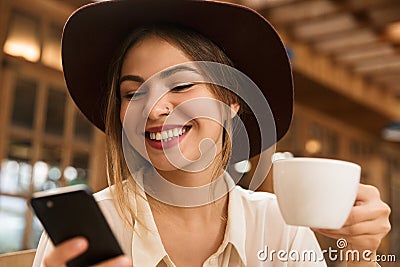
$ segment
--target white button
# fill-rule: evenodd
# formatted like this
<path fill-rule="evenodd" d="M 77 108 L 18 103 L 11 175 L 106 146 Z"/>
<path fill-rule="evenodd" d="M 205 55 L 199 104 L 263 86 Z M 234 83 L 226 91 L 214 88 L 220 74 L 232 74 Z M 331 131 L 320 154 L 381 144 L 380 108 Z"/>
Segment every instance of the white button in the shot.
<path fill-rule="evenodd" d="M 218 257 L 214 256 L 210 258 L 209 261 L 210 264 L 213 265 L 217 263 L 217 258 Z"/>

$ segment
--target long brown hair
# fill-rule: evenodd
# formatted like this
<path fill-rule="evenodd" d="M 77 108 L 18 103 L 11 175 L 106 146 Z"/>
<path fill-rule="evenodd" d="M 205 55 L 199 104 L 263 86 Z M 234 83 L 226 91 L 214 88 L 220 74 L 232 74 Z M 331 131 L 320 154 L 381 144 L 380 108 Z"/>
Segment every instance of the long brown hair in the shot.
<path fill-rule="evenodd" d="M 109 185 L 115 185 L 113 193 L 117 208 L 123 219 L 131 225 L 141 221 L 134 216 L 134 211 L 130 204 L 126 190 L 130 190 L 123 186 L 125 180 L 129 179 L 131 176 L 124 158 L 123 150 L 122 137 L 123 133 L 120 118 L 120 109 L 121 101 L 119 87 L 119 81 L 121 69 L 126 54 L 131 47 L 140 41 L 148 37 L 158 37 L 163 39 L 182 50 L 188 57 L 194 61 L 210 61 L 232 66 L 232 62 L 218 46 L 202 35 L 189 29 L 180 27 L 173 25 L 153 25 L 137 29 L 129 36 L 117 55 L 112 65 L 110 66 L 109 87 L 105 128 L 107 149 L 107 176 Z M 231 126 L 229 118 L 224 128 L 222 151 L 216 157 L 212 176 L 210 182 L 218 177 L 227 166 L 229 161 L 232 149 L 230 135 L 225 131 L 231 131 Z M 235 94 L 228 90 L 212 84 L 209 86 L 215 97 L 227 105 L 239 103 L 240 99 Z M 137 162 L 137 166 L 145 166 L 150 164 L 136 152 L 133 156 Z"/>

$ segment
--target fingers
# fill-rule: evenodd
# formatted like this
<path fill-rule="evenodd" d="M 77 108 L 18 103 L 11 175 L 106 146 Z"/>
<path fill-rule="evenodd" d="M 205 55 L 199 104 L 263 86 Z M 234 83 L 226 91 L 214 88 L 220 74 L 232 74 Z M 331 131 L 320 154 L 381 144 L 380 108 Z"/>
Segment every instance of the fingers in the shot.
<path fill-rule="evenodd" d="M 353 225 L 358 223 L 377 219 L 378 218 L 388 218 L 391 212 L 390 207 L 379 199 L 380 200 L 372 200 L 368 202 L 363 203 L 362 205 L 356 206 L 353 207 L 349 215 L 349 216 L 344 225 L 345 226 Z"/>
<path fill-rule="evenodd" d="M 367 222 L 358 223 L 353 225 L 345 226 L 339 230 L 320 229 L 320 232 L 327 233 L 334 233 L 339 234 L 343 236 L 351 236 L 368 235 L 372 235 L 379 234 L 387 232 L 389 230 L 385 224 L 378 224 L 374 221 L 365 221 Z"/>
<path fill-rule="evenodd" d="M 88 242 L 85 238 L 81 237 L 77 237 L 66 241 L 55 247 L 54 250 L 49 253 L 44 260 L 45 267 L 65 267 L 67 262 L 75 258 L 87 250 L 88 246 Z M 115 258 L 105 261 L 93 267 L 132 267 L 132 262 L 128 257 L 124 256 L 120 256 Z"/>
<path fill-rule="evenodd" d="M 333 239 L 337 240 L 342 239 L 344 238 L 347 242 L 348 244 L 347 248 L 354 249 L 361 251 L 369 250 L 372 251 L 376 251 L 378 247 L 379 247 L 381 242 L 381 238 L 380 238 L 375 235 L 368 235 L 352 236 L 351 238 L 345 237 L 341 235 L 329 234 L 323 234 Z"/>
<path fill-rule="evenodd" d="M 337 230 L 319 229 L 312 229 L 315 231 L 334 239 L 345 238 L 352 247 L 358 249 L 363 249 L 376 250 L 378 247 L 383 237 L 389 232 L 391 228 L 389 220 L 390 211 L 390 207 L 380 199 L 380 195 L 378 189 L 372 186 L 361 184 L 358 191 L 355 205 L 352 209 L 348 218 L 342 228 Z"/>
<path fill-rule="evenodd" d="M 313 230 L 331 238 L 337 239 L 344 238 L 351 244 L 355 247 L 359 249 L 364 249 L 375 250 L 378 248 L 383 237 L 390 231 L 391 227 L 386 217 L 380 217 L 380 218 L 346 226 L 342 228 L 337 230 L 321 229 L 313 229 Z"/>
<path fill-rule="evenodd" d="M 87 240 L 82 237 L 78 237 L 66 241 L 55 247 L 54 250 L 49 253 L 44 260 L 45 267 L 64 267 L 68 261 L 78 256 L 84 252 L 88 248 L 88 244 Z"/>
<path fill-rule="evenodd" d="M 369 201 L 375 199 L 381 200 L 380 199 L 380 194 L 379 190 L 375 187 L 370 185 L 360 184 L 358 190 L 357 194 L 356 201 Z"/>
<path fill-rule="evenodd" d="M 347 236 L 340 234 L 339 234 L 332 232 L 328 232 L 319 229 L 315 231 L 318 232 L 323 235 L 331 238 L 337 240 L 341 239 L 345 239 L 346 240 L 348 244 L 348 248 L 355 249 L 361 251 L 366 250 L 375 251 L 380 245 L 382 239 L 382 235 L 367 234 L 363 235 L 353 236 Z"/>
<path fill-rule="evenodd" d="M 345 226 L 353 225 L 362 222 L 366 221 L 375 220 L 379 218 L 388 218 L 390 213 L 390 207 L 380 199 L 380 194 L 378 189 L 373 186 L 360 184 L 357 194 L 355 206 L 353 207 L 349 216 L 344 225 Z"/>
<path fill-rule="evenodd" d="M 132 263 L 130 259 L 128 257 L 124 256 L 120 256 L 106 261 L 99 264 L 92 267 L 132 267 Z"/>

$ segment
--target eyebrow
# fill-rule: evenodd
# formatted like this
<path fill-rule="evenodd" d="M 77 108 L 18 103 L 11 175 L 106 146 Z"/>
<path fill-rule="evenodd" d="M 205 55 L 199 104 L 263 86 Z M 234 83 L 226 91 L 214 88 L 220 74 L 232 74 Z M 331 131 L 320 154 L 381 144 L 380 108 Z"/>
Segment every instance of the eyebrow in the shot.
<path fill-rule="evenodd" d="M 194 68 L 189 67 L 184 65 L 180 66 L 177 66 L 166 70 L 161 72 L 160 75 L 161 79 L 164 79 L 176 73 L 184 71 L 188 71 L 193 72 L 198 74 L 198 71 Z"/>
<path fill-rule="evenodd" d="M 186 66 L 179 66 L 160 72 L 160 78 L 163 79 L 164 79 L 171 76 L 176 73 L 184 71 L 188 71 L 193 72 L 198 74 L 197 70 L 193 68 Z M 140 76 L 134 75 L 126 75 L 122 77 L 121 77 L 119 82 L 120 86 L 122 82 L 127 81 L 132 81 L 140 83 L 144 83 L 145 80 Z"/>
<path fill-rule="evenodd" d="M 122 82 L 127 81 L 132 81 L 142 83 L 144 82 L 144 79 L 142 77 L 135 75 L 126 75 L 122 77 L 121 77 L 119 82 L 120 86 Z"/>

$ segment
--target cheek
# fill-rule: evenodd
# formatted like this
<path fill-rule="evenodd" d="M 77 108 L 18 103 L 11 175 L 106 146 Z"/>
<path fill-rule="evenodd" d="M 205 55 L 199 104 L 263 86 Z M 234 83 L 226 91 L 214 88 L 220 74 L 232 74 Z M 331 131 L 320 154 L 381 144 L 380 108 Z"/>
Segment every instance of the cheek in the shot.
<path fill-rule="evenodd" d="M 214 142 L 218 144 L 222 138 L 222 132 L 223 126 L 219 123 L 215 121 L 208 119 L 202 119 L 199 130 L 200 130 L 199 134 L 201 139 L 204 139 L 208 138 L 210 139 Z"/>
<path fill-rule="evenodd" d="M 128 100 L 126 104 L 122 103 L 121 105 L 120 116 L 121 123 L 126 137 L 128 142 L 140 155 L 146 159 L 148 159 L 144 135 L 145 127 L 145 121 L 141 115 L 140 107 L 136 105 L 130 105 Z"/>
<path fill-rule="evenodd" d="M 202 96 L 197 98 L 190 98 L 186 100 L 181 102 L 178 106 L 176 110 L 185 115 L 188 119 L 201 121 L 201 124 L 212 124 L 223 125 L 223 119 L 221 103 L 216 100 L 212 98 Z M 210 125 L 210 127 L 215 127 L 214 125 Z"/>
<path fill-rule="evenodd" d="M 121 109 L 120 116 L 120 120 L 122 126 L 123 123 L 124 113 Z"/>
<path fill-rule="evenodd" d="M 127 108 L 127 103 L 126 105 L 125 101 L 122 101 L 121 105 L 120 106 L 120 120 L 122 125 L 125 117 L 125 116 Z"/>

